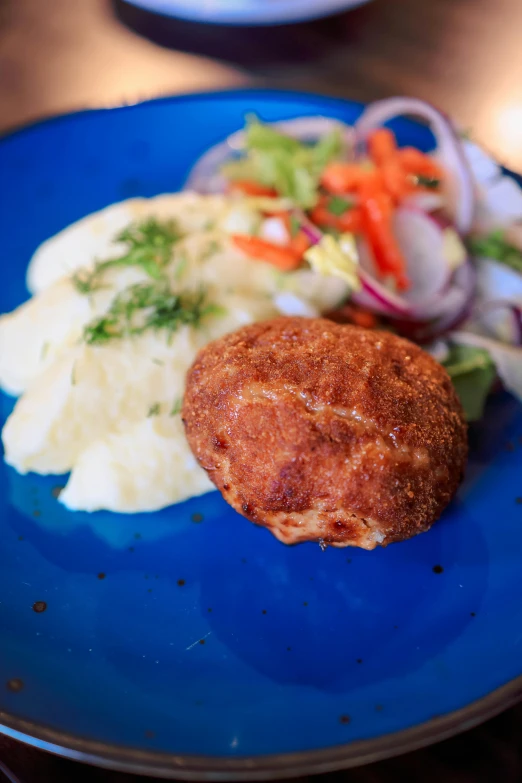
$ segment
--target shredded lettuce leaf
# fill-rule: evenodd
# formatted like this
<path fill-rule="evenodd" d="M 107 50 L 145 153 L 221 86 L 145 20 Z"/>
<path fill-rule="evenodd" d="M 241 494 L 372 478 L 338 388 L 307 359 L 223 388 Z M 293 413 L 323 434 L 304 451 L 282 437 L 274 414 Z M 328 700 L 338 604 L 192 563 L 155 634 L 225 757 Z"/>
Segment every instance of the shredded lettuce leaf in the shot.
<path fill-rule="evenodd" d="M 487 351 L 477 347 L 459 344 L 453 344 L 443 364 L 451 378 L 456 391 L 460 399 L 466 418 L 469 422 L 479 420 L 483 415 L 486 400 L 496 376 L 496 370 L 495 365 Z"/>
<path fill-rule="evenodd" d="M 485 236 L 479 237 L 472 237 L 469 241 L 469 247 L 472 254 L 481 257 L 496 260 L 508 266 L 518 272 L 522 273 L 522 251 L 504 239 L 504 233 L 502 229 L 498 229 Z"/>
<path fill-rule="evenodd" d="M 276 189 L 279 195 L 289 197 L 297 205 L 305 209 L 313 207 L 317 201 L 320 175 L 327 163 L 342 153 L 342 138 L 339 130 L 322 136 L 315 144 L 306 144 L 282 133 L 254 118 L 248 118 L 246 131 L 246 155 L 241 159 L 225 164 L 222 168 L 222 174 L 232 180 L 248 180 Z"/>
<path fill-rule="evenodd" d="M 522 347 L 508 344 L 471 332 L 458 330 L 450 334 L 452 342 L 462 347 L 469 347 L 486 351 L 494 364 L 499 377 L 507 390 L 522 401 Z"/>
<path fill-rule="evenodd" d="M 341 278 L 346 282 L 352 291 L 360 291 L 361 285 L 358 273 L 358 255 L 355 241 L 352 234 L 343 234 L 337 239 L 330 235 L 324 235 L 319 243 L 308 249 L 304 255 L 305 260 L 307 260 L 314 271 L 324 276 L 332 276 Z"/>

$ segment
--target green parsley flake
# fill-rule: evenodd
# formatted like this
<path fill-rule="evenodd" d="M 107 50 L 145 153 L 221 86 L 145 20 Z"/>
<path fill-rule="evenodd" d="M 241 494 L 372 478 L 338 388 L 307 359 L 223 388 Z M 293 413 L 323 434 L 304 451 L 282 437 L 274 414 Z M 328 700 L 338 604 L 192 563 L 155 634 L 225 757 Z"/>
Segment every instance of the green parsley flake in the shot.
<path fill-rule="evenodd" d="M 518 272 L 522 273 L 522 251 L 507 241 L 506 241 L 502 230 L 498 229 L 485 236 L 479 237 L 471 237 L 468 241 L 468 245 L 472 254 L 483 258 L 492 259 L 504 264 Z"/>
<path fill-rule="evenodd" d="M 353 208 L 353 203 L 339 196 L 335 196 L 328 200 L 327 208 L 328 212 L 336 216 L 340 217 L 347 211 Z"/>
<path fill-rule="evenodd" d="M 291 214 L 290 217 L 290 234 L 293 239 L 299 232 L 301 228 L 301 224 L 295 215 Z"/>
<path fill-rule="evenodd" d="M 157 403 L 152 404 L 149 409 L 147 415 L 147 417 L 151 417 L 156 416 L 160 414 L 161 406 L 159 402 L 155 402 Z"/>
<path fill-rule="evenodd" d="M 172 408 L 170 412 L 170 416 L 180 415 L 182 408 L 182 399 L 178 398 L 174 403 Z"/>
<path fill-rule="evenodd" d="M 149 283 L 141 283 L 128 287 L 116 296 L 106 314 L 88 324 L 84 330 L 84 339 L 88 344 L 95 345 L 106 344 L 109 340 L 139 335 L 149 330 L 157 331 L 162 330 L 166 331 L 169 343 L 179 326 L 188 325 L 197 328 L 205 317 L 212 315 L 219 315 L 223 313 L 222 308 L 206 302 L 206 295 L 203 289 L 196 292 L 185 292 L 177 293 L 171 290 L 167 280 L 163 279 Z"/>
<path fill-rule="evenodd" d="M 140 266 L 148 276 L 154 279 L 160 279 L 164 268 L 170 261 L 174 244 L 180 239 L 180 234 L 173 220 L 159 221 L 154 218 L 150 218 L 140 223 L 132 224 L 115 237 L 114 241 L 127 245 L 126 251 L 122 256 L 97 263 L 92 270 L 79 270 L 72 277 L 73 283 L 78 291 L 83 294 L 88 294 L 100 288 L 104 272 L 108 269 L 120 266 Z"/>
<path fill-rule="evenodd" d="M 174 278 L 177 282 L 182 277 L 186 269 L 188 264 L 188 260 L 186 256 L 182 256 L 179 261 L 174 274 Z"/>
<path fill-rule="evenodd" d="M 202 255 L 201 258 L 202 261 L 207 261 L 212 257 L 219 251 L 220 247 L 220 243 L 216 240 L 211 240 Z"/>
<path fill-rule="evenodd" d="M 423 187 L 429 189 L 438 189 L 441 184 L 440 179 L 419 174 L 416 174 L 412 176 L 415 186 Z"/>

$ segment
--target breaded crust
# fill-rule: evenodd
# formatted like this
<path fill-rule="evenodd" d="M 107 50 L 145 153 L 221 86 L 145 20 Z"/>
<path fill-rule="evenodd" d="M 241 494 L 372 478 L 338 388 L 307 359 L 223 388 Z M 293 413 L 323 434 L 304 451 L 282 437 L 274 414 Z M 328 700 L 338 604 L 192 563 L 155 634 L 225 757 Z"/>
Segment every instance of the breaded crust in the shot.
<path fill-rule="evenodd" d="M 231 506 L 254 523 L 268 527 L 284 544 L 312 540 L 336 546 L 354 545 L 368 549 L 409 538 L 428 529 L 452 499 L 463 477 L 467 454 L 467 433 L 462 410 L 448 374 L 432 357 L 410 342 L 387 332 L 371 331 L 322 319 L 280 318 L 248 326 L 203 347 L 188 374 L 182 414 L 188 441 L 197 459 Z"/>

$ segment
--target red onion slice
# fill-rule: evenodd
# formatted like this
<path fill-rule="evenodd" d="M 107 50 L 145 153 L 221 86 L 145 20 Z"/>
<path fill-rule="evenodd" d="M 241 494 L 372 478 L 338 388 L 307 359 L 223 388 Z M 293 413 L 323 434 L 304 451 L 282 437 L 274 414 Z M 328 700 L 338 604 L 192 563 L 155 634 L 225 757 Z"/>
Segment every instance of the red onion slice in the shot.
<path fill-rule="evenodd" d="M 444 167 L 448 174 L 447 195 L 455 225 L 461 233 L 466 234 L 472 225 L 475 206 L 473 179 L 459 138 L 450 120 L 433 106 L 419 99 L 404 97 L 396 97 L 375 102 L 369 105 L 355 124 L 356 146 L 365 146 L 369 133 L 395 117 L 409 115 L 425 120 L 430 125 L 436 140 L 436 150 L 434 155 Z"/>

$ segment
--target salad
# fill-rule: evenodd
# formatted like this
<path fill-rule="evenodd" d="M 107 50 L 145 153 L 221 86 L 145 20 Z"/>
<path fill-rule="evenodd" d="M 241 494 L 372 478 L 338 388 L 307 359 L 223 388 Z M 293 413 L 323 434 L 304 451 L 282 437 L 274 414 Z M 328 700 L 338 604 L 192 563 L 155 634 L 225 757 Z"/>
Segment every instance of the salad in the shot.
<path fill-rule="evenodd" d="M 195 166 L 185 187 L 201 192 L 225 192 L 265 197 L 279 197 L 277 211 L 267 211 L 255 231 L 232 233 L 232 242 L 247 257 L 267 261 L 285 273 L 307 266 L 324 275 L 341 277 L 350 292 L 344 304 L 330 315 L 333 319 L 372 328 L 390 329 L 422 345 L 445 366 L 454 383 L 469 421 L 482 418 L 485 400 L 499 378 L 507 390 L 522 400 L 522 189 L 483 150 L 455 129 L 449 119 L 429 104 L 416 99 L 396 97 L 369 105 L 353 128 L 325 118 L 302 118 L 267 126 L 254 117 L 248 118 L 246 128 L 206 153 Z M 436 146 L 429 154 L 411 146 L 401 146 L 387 122 L 404 115 L 417 117 L 430 126 Z"/>

